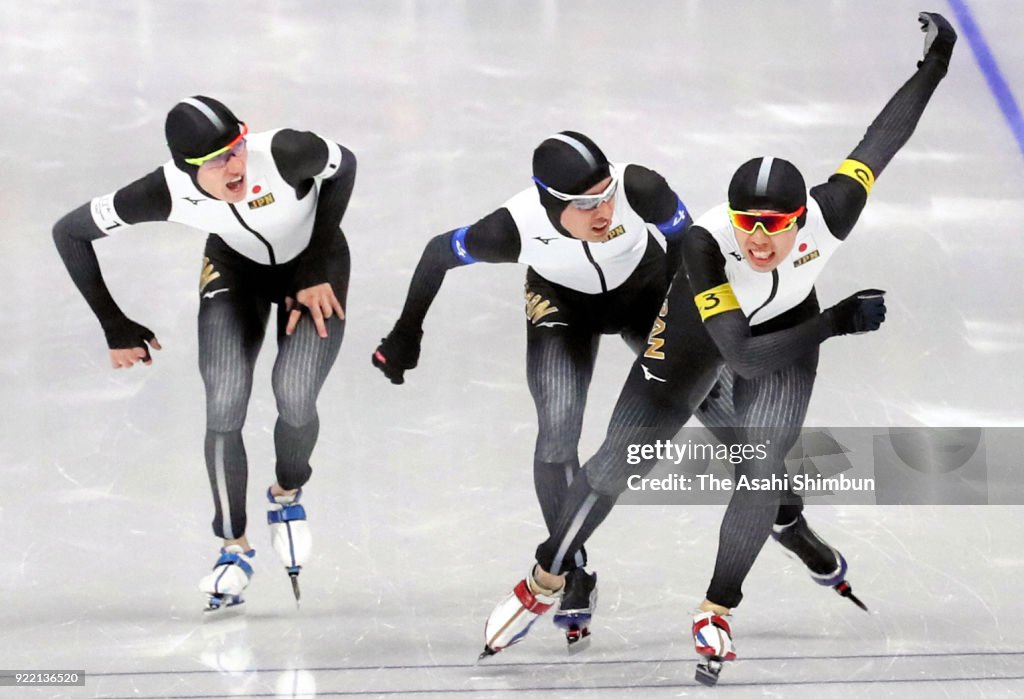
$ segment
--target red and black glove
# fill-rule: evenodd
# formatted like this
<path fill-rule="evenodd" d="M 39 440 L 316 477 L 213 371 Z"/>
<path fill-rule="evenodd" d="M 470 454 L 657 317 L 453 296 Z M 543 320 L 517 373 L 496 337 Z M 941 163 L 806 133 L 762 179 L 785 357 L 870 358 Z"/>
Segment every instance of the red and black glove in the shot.
<path fill-rule="evenodd" d="M 420 353 L 422 330 L 412 331 L 396 326 L 381 342 L 372 356 L 373 365 L 382 371 L 389 380 L 396 385 L 404 383 L 404 371 L 416 368 Z"/>

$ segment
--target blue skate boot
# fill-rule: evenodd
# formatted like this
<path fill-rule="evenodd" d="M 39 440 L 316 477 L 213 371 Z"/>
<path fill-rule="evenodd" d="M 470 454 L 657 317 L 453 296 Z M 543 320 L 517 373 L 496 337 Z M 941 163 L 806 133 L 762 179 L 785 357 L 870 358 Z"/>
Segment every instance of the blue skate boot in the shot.
<path fill-rule="evenodd" d="M 199 584 L 199 589 L 207 595 L 207 604 L 204 611 L 208 613 L 216 612 L 243 604 L 244 600 L 242 594 L 248 586 L 253 574 L 252 562 L 255 556 L 255 550 L 244 551 L 240 545 L 230 545 L 221 549 L 221 554 L 217 560 L 211 573 L 203 577 Z"/>

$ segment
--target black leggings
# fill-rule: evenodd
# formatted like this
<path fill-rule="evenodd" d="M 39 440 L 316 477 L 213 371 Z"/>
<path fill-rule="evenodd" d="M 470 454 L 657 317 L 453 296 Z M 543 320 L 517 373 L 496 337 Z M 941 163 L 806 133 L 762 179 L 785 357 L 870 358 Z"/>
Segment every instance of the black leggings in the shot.
<path fill-rule="evenodd" d="M 553 528 L 567 491 L 580 467 L 578 448 L 587 396 L 601 335 L 618 333 L 635 352 L 642 348 L 652 322 L 662 302 L 666 286 L 663 253 L 656 246 L 626 283 L 612 291 L 596 295 L 583 294 L 549 282 L 530 270 L 526 283 L 527 345 L 527 381 L 537 410 L 538 430 L 534 458 L 534 485 L 544 519 L 549 531 Z M 578 550 L 576 566 L 585 565 L 585 551 Z"/>
<path fill-rule="evenodd" d="M 248 469 L 242 434 L 252 387 L 255 362 L 264 338 L 272 304 L 277 304 L 276 331 L 278 351 L 271 377 L 278 415 L 274 431 L 277 482 L 285 489 L 296 489 L 307 482 L 311 474 L 309 459 L 317 440 L 319 428 L 316 399 L 339 351 L 346 322 L 334 316 L 327 321 L 328 338 L 320 338 L 310 317 L 304 315 L 291 337 L 284 333 L 288 315 L 283 298 L 296 292 L 290 286 L 295 270 L 295 261 L 275 266 L 259 265 L 228 248 L 217 236 L 211 236 L 207 243 L 200 285 L 200 307 L 198 317 L 199 367 L 205 385 L 207 422 L 205 457 L 215 508 L 213 531 L 216 536 L 229 539 L 238 538 L 245 534 L 247 523 L 245 505 Z M 349 261 L 347 246 L 340 232 L 328 268 L 334 292 L 345 309 Z"/>
<path fill-rule="evenodd" d="M 786 476 L 785 458 L 796 442 L 805 418 L 815 378 L 819 351 L 815 348 L 785 368 L 763 376 L 747 379 L 737 376 L 727 366 L 722 372 L 717 389 L 696 415 L 724 444 L 765 445 L 767 458 L 745 460 L 736 466 L 736 478 L 761 479 Z M 718 550 L 714 574 L 706 595 L 708 601 L 730 608 L 737 606 L 742 598 L 742 584 L 770 533 L 773 523 L 786 524 L 795 520 L 802 510 L 802 499 L 790 491 L 735 489 L 720 526 Z"/>
<path fill-rule="evenodd" d="M 537 550 L 537 560 L 545 570 L 558 573 L 578 567 L 577 552 L 610 511 L 632 474 L 646 475 L 658 461 L 653 458 L 634 465 L 627 464 L 627 446 L 672 438 L 693 414 L 716 381 L 722 362 L 717 350 L 703 327 L 684 275 L 680 273 L 668 294 L 642 352 L 635 361 L 613 411 L 605 440 L 583 469 L 585 477 L 575 479 L 565 495 L 549 537 Z"/>
<path fill-rule="evenodd" d="M 761 478 L 784 473 L 784 458 L 796 440 L 805 415 L 816 370 L 818 352 L 816 348 L 784 369 L 751 380 L 738 377 L 725 366 L 712 340 L 704 330 L 685 279 L 680 274 L 668 295 L 667 302 L 650 334 L 646 350 L 636 360 L 614 410 L 605 441 L 583 468 L 584 477 L 573 480 L 549 538 L 537 548 L 536 558 L 544 569 L 557 574 L 576 567 L 576 554 L 609 513 L 632 475 L 646 476 L 658 461 L 652 457 L 631 465 L 627 460 L 627 446 L 672 439 L 694 413 L 724 444 L 769 443 L 768 459 L 747 461 L 737 465 L 737 475 Z M 708 598 L 729 608 L 739 603 L 742 583 L 775 522 L 788 523 L 801 511 L 801 500 L 793 494 L 768 491 L 735 491 L 723 520 L 716 570 Z"/>

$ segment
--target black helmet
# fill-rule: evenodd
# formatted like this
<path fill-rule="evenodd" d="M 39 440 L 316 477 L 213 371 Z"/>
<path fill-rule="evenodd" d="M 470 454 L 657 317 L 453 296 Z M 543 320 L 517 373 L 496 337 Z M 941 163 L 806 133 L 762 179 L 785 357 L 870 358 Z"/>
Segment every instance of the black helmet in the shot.
<path fill-rule="evenodd" d="M 240 135 L 242 131 L 242 123 L 227 107 L 217 100 L 206 96 L 196 95 L 182 100 L 171 109 L 166 118 L 165 125 L 166 140 L 175 163 L 180 169 L 191 174 L 198 168 L 185 162 L 189 158 L 198 158 L 223 148 Z"/>
<path fill-rule="evenodd" d="M 759 209 L 783 212 L 793 212 L 806 205 L 807 193 L 804 180 L 798 169 L 790 162 L 781 158 L 766 156 L 752 159 L 740 166 L 733 176 L 728 189 L 728 205 L 735 210 L 755 210 Z M 798 223 L 803 225 L 803 215 Z"/>
<path fill-rule="evenodd" d="M 552 196 L 546 188 L 568 195 L 581 194 L 610 175 L 609 162 L 599 147 L 586 135 L 572 131 L 563 131 L 544 140 L 534 151 L 532 164 L 534 181 L 537 185 L 541 203 L 554 227 L 561 232 L 566 233 L 560 223 L 561 213 L 569 203 Z"/>

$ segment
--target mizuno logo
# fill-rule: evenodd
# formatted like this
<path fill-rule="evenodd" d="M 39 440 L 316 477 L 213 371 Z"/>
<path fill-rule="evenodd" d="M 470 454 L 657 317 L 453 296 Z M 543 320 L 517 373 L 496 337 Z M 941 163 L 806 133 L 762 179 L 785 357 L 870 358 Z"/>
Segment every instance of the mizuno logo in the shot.
<path fill-rule="evenodd" d="M 456 248 L 456 252 L 460 259 L 464 259 L 467 257 L 468 253 L 461 241 L 456 240 L 455 242 Z"/>
<path fill-rule="evenodd" d="M 544 321 L 546 322 L 536 323 L 536 327 L 547 327 L 564 326 L 568 326 L 569 324 L 565 322 L 553 321 Z"/>
<path fill-rule="evenodd" d="M 208 299 L 212 299 L 216 295 L 222 292 L 229 291 L 229 288 L 223 288 L 204 293 L 202 298 Z"/>
<path fill-rule="evenodd" d="M 728 253 L 738 261 L 742 262 L 743 260 L 743 256 L 739 253 L 735 251 L 731 251 Z"/>
<path fill-rule="evenodd" d="M 685 219 L 686 215 L 685 209 L 680 209 L 672 220 L 671 225 L 674 226 L 678 224 Z"/>
<path fill-rule="evenodd" d="M 557 240 L 560 238 L 556 237 L 550 237 L 546 238 L 537 236 L 532 239 L 537 240 L 543 244 L 548 245 L 550 241 Z"/>
<path fill-rule="evenodd" d="M 660 382 L 666 382 L 666 380 L 655 375 L 648 369 L 645 365 L 641 364 L 641 368 L 643 371 L 645 380 L 654 380 Z"/>
<path fill-rule="evenodd" d="M 183 199 L 194 205 L 198 205 L 198 203 L 200 203 L 204 201 L 206 201 L 207 200 L 203 198 L 195 199 L 185 196 L 181 198 Z"/>

